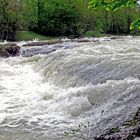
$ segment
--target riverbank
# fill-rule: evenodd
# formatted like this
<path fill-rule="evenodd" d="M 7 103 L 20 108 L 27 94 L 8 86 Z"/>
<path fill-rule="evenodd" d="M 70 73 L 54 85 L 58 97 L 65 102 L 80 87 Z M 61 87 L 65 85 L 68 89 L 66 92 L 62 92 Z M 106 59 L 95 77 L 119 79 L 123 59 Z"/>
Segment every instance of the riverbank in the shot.
<path fill-rule="evenodd" d="M 34 32 L 28 31 L 17 31 L 16 34 L 16 41 L 29 41 L 37 39 L 38 40 L 43 40 L 41 41 L 46 40 L 50 40 L 55 39 L 55 37 L 51 37 L 38 34 Z"/>
<path fill-rule="evenodd" d="M 41 41 L 52 40 L 56 40 L 66 38 L 73 39 L 74 41 L 74 38 L 79 38 L 77 39 L 86 38 L 91 38 L 95 37 L 93 38 L 99 37 L 97 38 L 101 37 L 105 37 L 118 36 L 140 36 L 140 33 L 135 33 L 131 32 L 130 34 L 113 34 L 115 35 L 109 34 L 105 34 L 92 31 L 89 31 L 81 35 L 76 37 L 77 36 L 47 36 L 35 33 L 36 32 L 26 31 L 17 31 L 16 34 L 16 41 L 29 41 L 36 40 Z"/>

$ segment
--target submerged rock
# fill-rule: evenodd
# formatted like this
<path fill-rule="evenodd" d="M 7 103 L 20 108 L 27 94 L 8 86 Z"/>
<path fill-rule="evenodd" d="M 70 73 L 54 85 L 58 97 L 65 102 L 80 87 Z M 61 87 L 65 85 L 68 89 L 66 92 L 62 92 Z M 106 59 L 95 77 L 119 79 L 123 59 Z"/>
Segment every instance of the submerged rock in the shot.
<path fill-rule="evenodd" d="M 31 42 L 23 45 L 24 47 L 35 46 L 40 46 L 51 45 L 59 43 L 63 43 L 62 42 L 61 40 L 53 40 L 49 41 L 45 41 Z"/>
<path fill-rule="evenodd" d="M 137 111 L 132 119 L 128 121 L 123 124 L 121 125 L 123 126 L 119 126 L 115 128 L 110 129 L 107 133 L 104 134 L 97 138 L 94 139 L 97 140 L 134 140 L 135 138 L 138 139 L 140 138 L 140 109 L 139 107 L 138 111 Z"/>
<path fill-rule="evenodd" d="M 13 57 L 19 55 L 19 53 L 20 47 L 15 44 L 3 44 L 5 45 L 0 45 L 0 57 Z"/>

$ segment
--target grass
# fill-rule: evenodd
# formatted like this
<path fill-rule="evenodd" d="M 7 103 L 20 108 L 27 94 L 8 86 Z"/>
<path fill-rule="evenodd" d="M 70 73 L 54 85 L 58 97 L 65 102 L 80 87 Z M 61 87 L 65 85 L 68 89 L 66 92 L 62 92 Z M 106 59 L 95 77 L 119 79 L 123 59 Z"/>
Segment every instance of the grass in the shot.
<path fill-rule="evenodd" d="M 85 32 L 83 36 L 88 37 L 102 37 L 107 36 L 107 35 L 103 33 L 103 32 L 99 30 L 97 30 L 91 31 L 93 30 Z"/>
<path fill-rule="evenodd" d="M 43 40 L 50 40 L 55 38 L 51 37 L 40 35 L 30 31 L 17 31 L 16 36 L 16 41 L 28 41 L 36 39 Z"/>

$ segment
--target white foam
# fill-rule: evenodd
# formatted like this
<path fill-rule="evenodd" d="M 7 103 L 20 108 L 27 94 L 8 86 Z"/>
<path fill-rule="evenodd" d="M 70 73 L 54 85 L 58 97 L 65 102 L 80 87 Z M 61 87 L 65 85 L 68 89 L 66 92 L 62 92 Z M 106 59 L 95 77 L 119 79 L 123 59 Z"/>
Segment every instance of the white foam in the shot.
<path fill-rule="evenodd" d="M 29 58 L 21 58 L 23 57 L 16 58 L 0 59 L 0 127 L 18 128 L 25 130 L 46 133 L 51 137 L 56 137 L 72 127 L 77 126 L 81 123 L 85 123 L 91 121 L 96 126 L 101 120 L 102 128 L 103 129 L 109 125 L 104 122 L 104 119 L 108 120 L 110 125 L 118 122 L 122 116 L 127 116 L 139 105 L 139 101 L 140 82 L 139 78 L 140 66 L 140 59 L 139 52 L 134 48 L 139 48 L 139 41 L 134 38 L 135 43 L 128 40 L 128 47 L 125 43 L 121 46 L 115 43 L 116 41 L 109 43 L 104 41 L 102 45 L 89 43 L 80 43 L 79 47 L 71 48 L 57 51 L 51 54 L 44 56 L 40 55 Z M 102 117 L 102 110 L 106 111 Z M 130 44 L 136 43 L 137 47 Z M 111 120 L 116 116 L 115 121 Z M 131 50 L 129 50 L 129 45 Z M 122 48 L 121 53 L 120 48 Z M 128 51 L 128 53 L 124 52 Z"/>

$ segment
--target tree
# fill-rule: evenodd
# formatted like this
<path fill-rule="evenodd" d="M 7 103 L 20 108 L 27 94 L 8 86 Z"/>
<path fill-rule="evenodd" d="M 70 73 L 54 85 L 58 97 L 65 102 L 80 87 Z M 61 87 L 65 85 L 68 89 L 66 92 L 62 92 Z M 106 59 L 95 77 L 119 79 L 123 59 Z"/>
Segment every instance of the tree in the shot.
<path fill-rule="evenodd" d="M 76 9 L 74 0 L 41 0 L 43 1 L 39 1 L 38 6 L 38 27 L 37 32 L 42 34 L 49 35 L 57 36 L 60 35 L 69 35 L 76 34 L 77 29 L 76 24 L 77 21 L 79 21 L 79 15 L 77 9 Z"/>
<path fill-rule="evenodd" d="M 20 12 L 21 17 L 20 21 L 21 19 L 20 24 L 21 22 L 20 30 L 31 30 L 35 28 L 37 28 L 38 20 L 38 3 L 42 0 L 38 1 L 40 0 L 20 0 L 21 2 L 21 6 L 22 4 Z"/>
<path fill-rule="evenodd" d="M 89 4 L 91 5 L 89 6 L 95 9 L 100 7 L 104 7 L 108 10 L 116 10 L 121 7 L 131 7 L 138 4 L 138 0 L 91 0 Z"/>
<path fill-rule="evenodd" d="M 130 7 L 137 6 L 139 1 L 140 0 L 91 0 L 89 3 L 89 8 L 95 8 L 93 9 L 102 8 L 100 7 L 105 8 L 109 11 L 109 10 L 113 11 L 117 10 L 122 7 Z M 132 29 L 136 28 L 140 29 L 140 19 L 138 19 L 132 23 L 130 27 L 130 29 Z"/>
<path fill-rule="evenodd" d="M 20 4 L 19 0 L 0 0 L 0 26 L 1 24 L 0 29 L 0 40 L 8 40 L 12 41 L 15 40 L 15 34 L 17 29 L 19 25 L 19 18 L 20 18 L 19 14 L 20 8 Z"/>
<path fill-rule="evenodd" d="M 15 35 L 17 30 L 25 30 L 32 29 L 36 27 L 38 22 L 38 7 L 37 9 L 38 0 L 0 0 L 0 35 L 0 40 L 7 40 L 12 41 L 16 40 Z"/>

